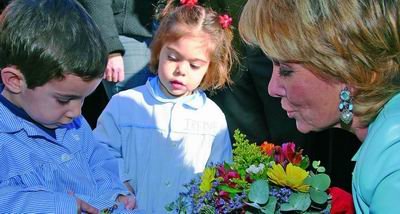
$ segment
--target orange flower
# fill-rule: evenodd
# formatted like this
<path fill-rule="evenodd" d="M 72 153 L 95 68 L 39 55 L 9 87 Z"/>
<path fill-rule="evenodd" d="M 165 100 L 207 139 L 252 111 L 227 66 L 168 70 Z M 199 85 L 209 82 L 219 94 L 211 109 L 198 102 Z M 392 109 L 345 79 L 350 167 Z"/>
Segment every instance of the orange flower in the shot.
<path fill-rule="evenodd" d="M 268 155 L 271 156 L 273 155 L 275 145 L 267 142 L 268 141 L 264 141 L 264 143 L 260 146 L 262 151 Z"/>

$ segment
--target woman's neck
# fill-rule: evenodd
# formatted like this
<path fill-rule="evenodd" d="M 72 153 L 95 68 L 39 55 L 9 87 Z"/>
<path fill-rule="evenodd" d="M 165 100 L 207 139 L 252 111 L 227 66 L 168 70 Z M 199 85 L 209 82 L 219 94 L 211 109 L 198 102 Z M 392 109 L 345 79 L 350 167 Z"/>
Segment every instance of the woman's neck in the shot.
<path fill-rule="evenodd" d="M 363 142 L 365 139 L 368 133 L 368 127 L 363 127 L 365 128 L 356 128 L 354 131 L 354 133 L 361 142 Z"/>
<path fill-rule="evenodd" d="M 364 141 L 368 133 L 368 125 L 362 124 L 359 119 L 358 117 L 354 116 L 353 119 L 351 126 L 351 127 L 348 128 L 350 132 L 351 132 L 356 135 L 358 139 L 362 142 Z"/>

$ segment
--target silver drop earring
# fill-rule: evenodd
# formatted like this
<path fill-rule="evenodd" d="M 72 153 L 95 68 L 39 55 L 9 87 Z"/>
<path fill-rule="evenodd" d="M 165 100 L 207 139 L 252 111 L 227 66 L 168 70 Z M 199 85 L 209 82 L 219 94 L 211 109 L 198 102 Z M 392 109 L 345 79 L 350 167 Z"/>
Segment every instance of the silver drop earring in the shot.
<path fill-rule="evenodd" d="M 339 98 L 340 98 L 339 109 L 341 113 L 340 115 L 340 119 L 343 123 L 348 124 L 350 124 L 353 118 L 353 105 L 352 100 L 349 89 L 346 87 L 340 91 Z"/>

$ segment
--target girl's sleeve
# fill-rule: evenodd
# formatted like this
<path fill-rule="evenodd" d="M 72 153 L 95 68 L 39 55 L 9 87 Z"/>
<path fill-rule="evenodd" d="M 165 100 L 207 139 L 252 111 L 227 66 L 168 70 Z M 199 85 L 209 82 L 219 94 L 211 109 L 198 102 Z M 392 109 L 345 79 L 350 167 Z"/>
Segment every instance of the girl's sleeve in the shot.
<path fill-rule="evenodd" d="M 119 172 L 118 161 L 121 159 L 114 157 L 119 153 L 107 145 L 97 142 L 92 133 L 92 131 L 88 123 L 82 118 L 84 122 L 82 125 L 84 134 L 86 132 L 86 142 L 83 146 L 84 153 L 87 158 L 91 174 L 96 183 L 97 190 L 96 197 L 76 193 L 76 196 L 94 206 L 101 209 L 112 206 L 119 195 L 127 195 L 131 194 L 120 179 Z M 119 140 L 106 141 L 113 145 L 118 144 Z M 118 134 L 114 134 L 115 139 L 119 139 Z"/>
<path fill-rule="evenodd" d="M 119 175 L 122 181 L 126 181 L 127 179 L 126 173 L 124 173 L 124 165 L 122 149 L 122 139 L 121 132 L 119 124 L 120 116 L 120 110 L 119 105 L 118 96 L 113 96 L 104 110 L 101 114 L 97 121 L 97 125 L 93 132 L 95 137 L 98 142 L 104 145 L 114 158 L 117 162 L 119 170 Z"/>

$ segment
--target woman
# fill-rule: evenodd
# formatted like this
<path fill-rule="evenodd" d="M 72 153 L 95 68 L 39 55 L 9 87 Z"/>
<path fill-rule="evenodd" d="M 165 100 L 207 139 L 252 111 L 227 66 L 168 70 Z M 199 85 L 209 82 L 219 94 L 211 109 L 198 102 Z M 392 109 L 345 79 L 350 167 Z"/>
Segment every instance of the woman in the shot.
<path fill-rule="evenodd" d="M 400 122 L 400 19 L 399 0 L 348 0 L 344 1 L 334 0 L 317 1 L 309 0 L 249 0 L 244 8 L 239 25 L 239 31 L 246 42 L 257 45 L 274 61 L 274 67 L 272 77 L 268 87 L 269 94 L 281 98 L 281 104 L 288 116 L 295 119 L 298 130 L 304 133 L 335 127 L 343 128 L 355 134 L 363 143 L 353 159 L 356 163 L 352 183 L 354 203 L 357 213 L 398 213 L 398 196 L 400 192 Z"/>

